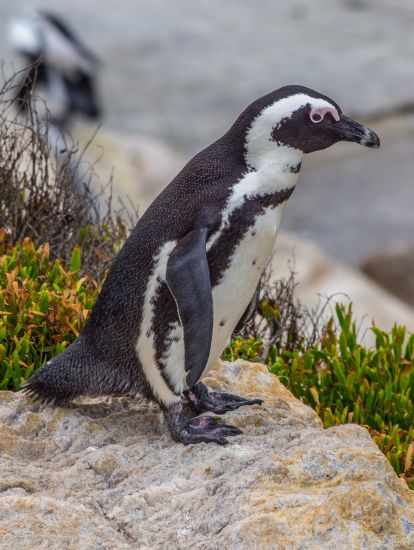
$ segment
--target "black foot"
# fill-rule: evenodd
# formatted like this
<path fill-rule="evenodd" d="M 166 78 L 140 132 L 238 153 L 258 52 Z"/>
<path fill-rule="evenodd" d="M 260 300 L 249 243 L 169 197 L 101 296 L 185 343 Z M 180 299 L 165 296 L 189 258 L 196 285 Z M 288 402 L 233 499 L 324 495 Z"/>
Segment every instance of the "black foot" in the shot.
<path fill-rule="evenodd" d="M 264 402 L 260 399 L 248 399 L 231 394 L 211 391 L 202 383 L 198 383 L 186 393 L 186 395 L 192 407 L 198 414 L 209 411 L 218 414 L 223 414 L 227 412 L 232 411 L 242 406 L 258 404 L 260 405 Z"/>
<path fill-rule="evenodd" d="M 184 444 L 208 443 L 213 442 L 224 446 L 228 442 L 226 438 L 233 436 L 239 435 L 243 432 L 237 427 L 225 424 L 218 417 L 206 416 L 197 416 L 192 418 L 186 415 L 182 403 L 179 403 L 168 408 L 164 413 L 173 439 Z"/>

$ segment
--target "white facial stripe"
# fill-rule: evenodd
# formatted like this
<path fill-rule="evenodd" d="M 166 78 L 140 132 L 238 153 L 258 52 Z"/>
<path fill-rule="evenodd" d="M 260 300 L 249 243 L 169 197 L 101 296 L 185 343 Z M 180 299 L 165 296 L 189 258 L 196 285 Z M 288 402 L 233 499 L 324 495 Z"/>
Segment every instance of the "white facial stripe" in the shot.
<path fill-rule="evenodd" d="M 161 283 L 165 281 L 167 264 L 170 255 L 176 244 L 176 241 L 169 241 L 163 245 L 154 261 L 154 268 L 148 282 L 144 302 L 142 323 L 139 337 L 136 344 L 136 351 L 142 365 L 147 380 L 154 394 L 161 402 L 167 406 L 179 401 L 180 397 L 174 394 L 170 389 L 163 378 L 156 363 L 155 352 L 155 340 L 154 335 L 151 329 L 153 320 L 155 314 L 152 299 L 156 294 Z"/>
<path fill-rule="evenodd" d="M 298 153 L 296 149 L 283 145 L 284 151 L 282 156 L 280 150 L 271 138 L 273 130 L 278 128 L 285 119 L 290 118 L 298 110 L 308 104 L 310 104 L 312 109 L 334 109 L 339 117 L 335 107 L 327 101 L 321 98 L 316 98 L 303 94 L 295 94 L 279 100 L 266 108 L 260 113 L 252 123 L 246 137 L 246 161 L 249 166 L 258 169 L 271 158 L 280 162 L 286 162 L 278 160 L 284 156 L 288 158 Z"/>

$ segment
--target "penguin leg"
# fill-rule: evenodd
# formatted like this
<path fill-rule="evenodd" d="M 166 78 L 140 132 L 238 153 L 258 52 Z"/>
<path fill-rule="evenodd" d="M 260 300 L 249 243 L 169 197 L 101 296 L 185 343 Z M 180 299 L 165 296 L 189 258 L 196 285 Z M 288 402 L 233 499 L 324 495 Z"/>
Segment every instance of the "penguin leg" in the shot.
<path fill-rule="evenodd" d="M 193 410 L 189 410 L 188 402 L 182 401 L 176 403 L 164 410 L 164 414 L 166 419 L 169 430 L 173 439 L 184 444 L 209 443 L 214 443 L 224 445 L 228 443 L 227 438 L 233 436 L 239 435 L 243 432 L 237 427 L 225 424 L 219 417 L 211 416 L 194 416 Z"/>
<path fill-rule="evenodd" d="M 194 411 L 198 414 L 209 411 L 218 414 L 223 414 L 235 410 L 240 407 L 248 405 L 262 404 L 264 400 L 258 399 L 247 399 L 233 394 L 222 392 L 211 391 L 201 382 L 194 385 L 186 394 L 187 397 Z"/>

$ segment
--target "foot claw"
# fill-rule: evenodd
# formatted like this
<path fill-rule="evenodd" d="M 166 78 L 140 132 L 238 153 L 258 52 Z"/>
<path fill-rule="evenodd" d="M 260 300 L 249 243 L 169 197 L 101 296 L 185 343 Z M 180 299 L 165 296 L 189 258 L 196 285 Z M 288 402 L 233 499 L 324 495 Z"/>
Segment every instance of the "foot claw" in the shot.
<path fill-rule="evenodd" d="M 260 399 L 248 399 L 227 393 L 209 391 L 205 385 L 201 383 L 197 383 L 187 395 L 187 396 L 196 413 L 208 412 L 207 411 L 217 414 L 223 414 L 230 411 L 233 411 L 242 406 L 253 405 L 257 404 L 260 405 L 264 402 Z"/>
<path fill-rule="evenodd" d="M 228 411 L 234 410 L 241 406 L 247 405 L 262 404 L 262 399 L 247 399 L 229 394 L 208 391 L 206 386 L 200 383 L 195 386 L 182 400 L 163 410 L 171 434 L 174 440 L 186 444 L 194 444 L 203 442 L 224 445 L 228 443 L 227 438 L 242 434 L 242 430 L 235 426 L 227 424 L 218 416 L 200 416 L 195 414 L 207 411 L 223 414 Z"/>
<path fill-rule="evenodd" d="M 185 444 L 192 444 L 204 442 L 208 443 L 212 442 L 217 444 L 224 445 L 228 443 L 226 438 L 239 435 L 243 432 L 235 426 L 224 424 L 220 418 L 211 416 L 198 416 L 189 420 L 183 425 L 173 434 L 175 439 Z"/>

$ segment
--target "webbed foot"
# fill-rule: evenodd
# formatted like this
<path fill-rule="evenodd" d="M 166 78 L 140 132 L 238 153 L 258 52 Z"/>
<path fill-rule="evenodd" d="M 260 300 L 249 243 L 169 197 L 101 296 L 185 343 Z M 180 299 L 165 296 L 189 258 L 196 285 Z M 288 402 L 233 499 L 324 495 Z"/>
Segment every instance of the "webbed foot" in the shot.
<path fill-rule="evenodd" d="M 212 442 L 217 444 L 224 445 L 228 442 L 226 438 L 242 434 L 242 432 L 239 428 L 224 423 L 220 418 L 212 416 L 198 416 L 192 417 L 186 414 L 182 403 L 178 403 L 168 408 L 164 412 L 170 432 L 174 440 L 186 444 L 194 444 L 203 442 L 208 443 Z"/>
<path fill-rule="evenodd" d="M 227 393 L 211 391 L 203 383 L 196 383 L 186 394 L 187 397 L 192 407 L 198 414 L 209 411 L 218 414 L 223 414 L 227 412 L 235 410 L 241 406 L 252 405 L 256 404 L 261 405 L 264 401 L 260 399 L 248 399 L 235 395 Z"/>

